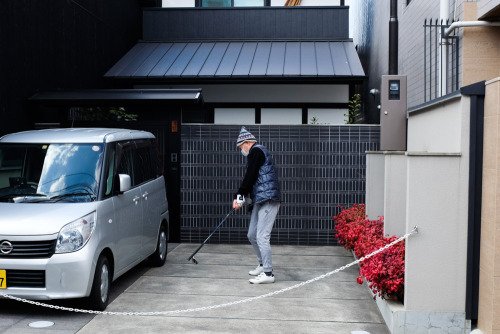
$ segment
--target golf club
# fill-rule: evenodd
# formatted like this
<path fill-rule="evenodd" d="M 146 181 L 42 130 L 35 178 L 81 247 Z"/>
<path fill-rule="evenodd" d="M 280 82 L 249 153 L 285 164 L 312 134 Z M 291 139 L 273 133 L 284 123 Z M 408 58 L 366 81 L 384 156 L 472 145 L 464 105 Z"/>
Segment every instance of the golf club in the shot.
<path fill-rule="evenodd" d="M 198 264 L 198 262 L 194 257 L 194 256 L 204 245 L 210 238 L 219 228 L 225 221 L 235 210 L 233 207 L 232 209 L 211 233 L 195 251 L 188 259 L 188 261 L 192 261 L 194 264 Z M 244 205 L 250 205 L 252 202 L 251 198 L 247 197 L 248 198 L 243 197 L 244 203 Z"/>

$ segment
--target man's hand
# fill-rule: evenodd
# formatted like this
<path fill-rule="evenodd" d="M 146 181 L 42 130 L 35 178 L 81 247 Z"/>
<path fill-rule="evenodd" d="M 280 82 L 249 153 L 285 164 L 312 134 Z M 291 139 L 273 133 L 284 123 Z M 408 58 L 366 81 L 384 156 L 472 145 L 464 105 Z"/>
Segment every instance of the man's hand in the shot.
<path fill-rule="evenodd" d="M 235 200 L 233 200 L 233 208 L 236 210 L 240 209 L 245 203 L 245 197 L 242 195 L 238 194 Z"/>

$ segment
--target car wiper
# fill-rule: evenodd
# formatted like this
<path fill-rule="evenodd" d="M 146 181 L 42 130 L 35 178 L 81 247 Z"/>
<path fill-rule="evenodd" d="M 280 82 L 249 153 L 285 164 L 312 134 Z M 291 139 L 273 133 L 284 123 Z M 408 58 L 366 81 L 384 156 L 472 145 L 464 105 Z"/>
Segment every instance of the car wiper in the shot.
<path fill-rule="evenodd" d="M 59 201 L 65 198 L 71 197 L 82 196 L 89 196 L 92 200 L 96 198 L 96 196 L 94 193 L 86 192 L 74 192 L 72 193 L 67 193 L 59 195 L 54 196 L 49 198 L 49 200 L 54 201 Z"/>

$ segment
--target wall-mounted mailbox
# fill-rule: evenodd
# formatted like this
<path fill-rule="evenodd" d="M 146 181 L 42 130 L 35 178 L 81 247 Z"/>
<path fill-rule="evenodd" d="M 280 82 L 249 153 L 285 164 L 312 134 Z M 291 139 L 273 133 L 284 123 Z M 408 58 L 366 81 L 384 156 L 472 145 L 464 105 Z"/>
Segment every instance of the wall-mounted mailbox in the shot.
<path fill-rule="evenodd" d="M 381 113 L 380 117 L 381 135 L 380 149 L 384 151 L 406 151 L 407 137 L 407 80 L 406 76 L 392 75 L 382 75 L 381 98 Z"/>

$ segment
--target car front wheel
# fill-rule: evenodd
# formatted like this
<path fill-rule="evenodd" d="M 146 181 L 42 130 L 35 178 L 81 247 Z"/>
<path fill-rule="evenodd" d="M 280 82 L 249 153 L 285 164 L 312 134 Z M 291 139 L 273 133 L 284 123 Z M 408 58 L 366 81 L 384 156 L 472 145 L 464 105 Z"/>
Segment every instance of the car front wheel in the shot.
<path fill-rule="evenodd" d="M 96 268 L 92 287 L 91 292 L 88 298 L 89 307 L 95 310 L 101 311 L 105 310 L 109 302 L 109 296 L 111 280 L 111 274 L 110 269 L 109 262 L 106 256 L 101 255 L 98 260 Z"/>

